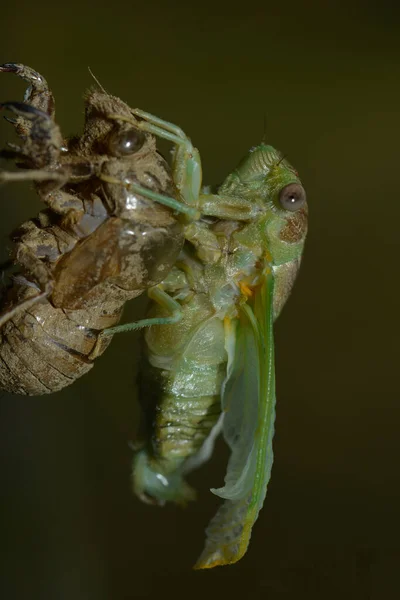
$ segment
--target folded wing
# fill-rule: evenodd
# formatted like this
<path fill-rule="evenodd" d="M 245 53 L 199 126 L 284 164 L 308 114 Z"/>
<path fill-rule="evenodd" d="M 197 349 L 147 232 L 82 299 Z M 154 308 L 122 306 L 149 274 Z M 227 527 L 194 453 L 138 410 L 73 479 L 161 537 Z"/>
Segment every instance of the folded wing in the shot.
<path fill-rule="evenodd" d="M 231 450 L 224 487 L 210 490 L 225 500 L 206 530 L 206 545 L 194 568 L 208 568 L 237 562 L 246 552 L 250 539 L 252 527 L 264 502 L 273 462 L 272 442 L 275 416 L 275 385 L 273 331 L 273 290 L 274 282 L 272 273 L 267 273 L 254 295 L 241 309 L 237 322 L 228 324 L 226 342 L 229 357 L 227 378 L 222 391 L 222 404 L 224 413 L 223 434 Z"/>

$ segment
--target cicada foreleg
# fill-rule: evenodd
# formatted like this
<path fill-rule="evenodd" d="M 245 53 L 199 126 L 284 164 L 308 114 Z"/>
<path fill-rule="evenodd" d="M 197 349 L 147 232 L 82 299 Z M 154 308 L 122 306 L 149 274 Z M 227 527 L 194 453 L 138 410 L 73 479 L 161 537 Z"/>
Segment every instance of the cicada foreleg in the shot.
<path fill-rule="evenodd" d="M 21 146 L 14 146 L 14 153 L 15 157 L 21 159 L 30 168 L 49 168 L 57 166 L 63 142 L 62 135 L 59 127 L 49 115 L 43 111 L 25 102 L 6 102 L 0 104 L 0 109 L 6 109 L 13 113 L 18 119 L 11 121 L 17 128 L 19 122 L 31 124 L 26 135 L 22 136 L 23 142 Z"/>
<path fill-rule="evenodd" d="M 175 147 L 172 166 L 174 182 L 186 204 L 198 208 L 198 200 L 202 183 L 202 175 L 201 158 L 198 150 L 193 145 L 189 137 L 185 134 L 181 128 L 176 125 L 143 111 L 139 109 L 135 109 L 131 112 L 144 121 L 139 122 L 139 127 L 144 130 L 155 135 L 160 138 L 165 139 L 173 143 Z"/>
<path fill-rule="evenodd" d="M 224 219 L 246 221 L 251 220 L 259 214 L 259 207 L 243 197 L 226 196 L 222 194 L 206 194 L 201 192 L 202 182 L 202 170 L 200 153 L 193 145 L 189 137 L 178 126 L 163 120 L 139 109 L 133 109 L 133 114 L 143 120 L 137 126 L 144 130 L 173 143 L 175 147 L 172 165 L 174 182 L 180 193 L 185 203 L 196 208 L 199 214 L 206 216 L 211 216 Z"/>
<path fill-rule="evenodd" d="M 26 65 L 15 63 L 7 63 L 0 66 L 0 72 L 10 73 L 14 73 L 29 84 L 24 96 L 24 100 L 25 104 L 37 109 L 52 118 L 54 117 L 54 97 L 48 86 L 47 82 L 43 76 Z M 19 114 L 16 119 L 7 119 L 15 126 L 17 134 L 22 137 L 27 137 L 30 133 L 32 125 L 32 121 L 23 114 Z"/>
<path fill-rule="evenodd" d="M 172 142 L 175 147 L 172 166 L 174 182 L 185 204 L 180 203 L 176 199 L 163 196 L 147 190 L 143 195 L 171 207 L 180 212 L 187 214 L 192 221 L 198 220 L 201 215 L 208 216 L 213 216 L 224 219 L 245 221 L 253 219 L 259 212 L 258 206 L 241 197 L 234 197 L 215 194 L 201 194 L 202 177 L 201 160 L 199 152 L 192 144 L 187 135 L 177 126 L 139 109 L 133 109 L 133 114 L 143 120 L 137 121 L 123 115 L 109 114 L 107 118 L 128 122 L 142 130 Z M 135 184 L 130 184 L 132 188 L 136 191 Z"/>
<path fill-rule="evenodd" d="M 162 138 L 174 143 L 179 150 L 182 145 L 185 157 L 187 153 L 186 147 L 187 143 L 198 156 L 197 150 L 193 148 L 190 141 L 179 128 L 154 116 L 137 109 L 131 111 L 136 115 L 145 120 L 137 120 L 133 117 L 129 117 L 115 113 L 111 113 L 107 115 L 108 119 L 129 123 L 134 127 Z M 173 169 L 174 183 L 184 201 L 184 204 L 175 198 L 164 196 L 143 188 L 133 183 L 129 184 L 129 187 L 148 198 L 170 207 L 176 211 L 185 214 L 192 220 L 197 220 L 200 216 L 199 211 L 195 208 L 199 189 L 201 182 L 201 166 L 200 169 L 200 176 L 198 188 L 192 196 L 184 187 L 185 173 L 177 171 L 174 164 Z M 182 133 L 183 139 L 178 135 L 178 131 Z M 197 159 L 192 163 L 195 167 L 197 164 Z M 114 183 L 118 183 L 118 181 L 114 180 L 109 182 Z M 164 127 L 159 126 L 162 123 Z M 121 183 L 126 185 L 125 181 Z"/>

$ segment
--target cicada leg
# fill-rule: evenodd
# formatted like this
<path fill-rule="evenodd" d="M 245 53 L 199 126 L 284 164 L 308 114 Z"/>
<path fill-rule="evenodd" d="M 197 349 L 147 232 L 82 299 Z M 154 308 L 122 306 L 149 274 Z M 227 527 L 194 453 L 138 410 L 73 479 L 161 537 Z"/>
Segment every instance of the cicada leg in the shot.
<path fill-rule="evenodd" d="M 127 117 L 113 114 L 109 115 L 109 118 L 120 119 L 131 123 L 136 127 L 142 130 L 173 143 L 175 147 L 172 167 L 174 182 L 184 201 L 188 206 L 197 207 L 202 179 L 201 159 L 198 151 L 192 144 L 189 138 L 178 126 L 139 109 L 133 109 L 132 113 L 141 120 L 131 120 Z"/>
<path fill-rule="evenodd" d="M 36 304 L 47 298 L 51 294 L 52 288 L 50 282 L 46 289 L 35 296 L 30 297 L 30 298 L 18 304 L 8 311 L 0 315 L 0 328 L 6 323 L 11 320 L 19 314 L 24 311 L 29 309 Z"/>
<path fill-rule="evenodd" d="M 105 182 L 117 185 L 122 185 L 135 192 L 158 203 L 162 204 L 176 211 L 187 215 L 192 218 L 196 218 L 198 214 L 196 210 L 186 205 L 172 197 L 166 195 L 160 194 L 133 182 L 129 183 L 126 182 L 102 173 L 100 173 L 98 178 Z"/>
<path fill-rule="evenodd" d="M 0 72 L 14 73 L 30 85 L 26 92 L 24 98 L 24 102 L 32 107 L 40 110 L 51 118 L 54 118 L 54 98 L 44 77 L 29 67 L 22 64 L 14 63 L 7 63 L 0 66 Z M 25 115 L 19 114 L 15 120 L 10 120 L 15 127 L 18 135 L 22 137 L 27 137 L 30 133 L 32 123 Z"/>
<path fill-rule="evenodd" d="M 259 213 L 259 207 L 253 203 L 243 198 L 238 198 L 216 194 L 201 194 L 202 175 L 201 160 L 199 152 L 193 145 L 189 137 L 177 126 L 139 109 L 132 109 L 133 114 L 143 120 L 137 121 L 123 115 L 109 114 L 109 118 L 128 122 L 142 130 L 172 142 L 175 146 L 172 165 L 174 182 L 186 205 L 193 207 L 191 211 L 185 211 L 192 220 L 198 220 L 201 215 L 217 217 L 232 220 L 250 220 Z"/>
<path fill-rule="evenodd" d="M 190 141 L 179 128 L 152 115 L 136 109 L 132 111 L 143 119 L 149 118 L 141 121 L 126 116 L 115 113 L 111 113 L 106 116 L 110 119 L 123 121 L 130 124 L 137 128 L 172 142 L 175 144 L 177 149 L 175 154 L 181 153 L 184 155 L 178 161 L 179 167 L 176 166 L 176 161 L 174 158 L 173 173 L 174 182 L 185 203 L 183 204 L 174 198 L 170 198 L 148 191 L 146 196 L 173 208 L 177 211 L 188 215 L 191 220 L 196 220 L 201 216 L 196 208 L 198 195 L 201 183 L 201 169 L 199 153 L 192 145 Z M 188 180 L 193 189 L 188 189 L 185 183 Z M 189 169 L 191 177 L 187 177 L 185 169 Z M 163 129 L 159 124 L 163 122 L 165 126 Z M 180 137 L 178 131 L 184 137 Z M 170 131 L 174 127 L 174 132 Z M 197 177 L 193 174 L 197 172 Z M 133 187 L 134 183 L 129 185 Z"/>
<path fill-rule="evenodd" d="M 182 318 L 182 312 L 180 304 L 172 298 L 158 286 L 154 286 L 147 291 L 149 298 L 155 301 L 159 305 L 172 314 L 168 317 L 164 317 L 145 319 L 135 322 L 124 324 L 103 330 L 103 335 L 111 335 L 122 332 L 135 330 L 156 325 L 177 324 Z"/>
<path fill-rule="evenodd" d="M 195 207 L 203 216 L 213 216 L 224 219 L 245 221 L 250 220 L 259 213 L 259 208 L 254 202 L 250 202 L 244 198 L 240 197 L 225 196 L 220 194 L 201 193 L 202 177 L 201 157 L 198 150 L 193 145 L 190 139 L 180 127 L 139 109 L 134 109 L 132 114 L 144 120 L 135 125 L 142 129 L 171 142 L 175 145 L 172 168 L 174 181 L 186 204 Z"/>
<path fill-rule="evenodd" d="M 25 132 L 22 146 L 17 148 L 15 153 L 18 157 L 22 157 L 28 165 L 23 165 L 33 168 L 48 168 L 52 166 L 56 166 L 60 154 L 63 141 L 60 129 L 51 117 L 45 112 L 25 102 L 6 102 L 0 104 L 0 109 L 5 109 L 10 111 L 18 117 L 13 123 L 19 132 L 18 124 L 23 123 L 20 128 Z M 29 123 L 29 128 L 25 125 Z"/>
<path fill-rule="evenodd" d="M 184 201 L 188 205 L 196 208 L 198 212 L 191 223 L 185 227 L 185 238 L 195 246 L 198 257 L 205 262 L 215 262 L 219 258 L 221 251 L 217 238 L 210 230 L 198 220 L 202 214 L 206 216 L 210 215 L 235 220 L 246 220 L 254 207 L 240 198 L 233 206 L 231 197 L 225 201 L 221 196 L 200 193 L 202 182 L 202 175 L 201 160 L 199 152 L 193 145 L 189 137 L 178 126 L 139 109 L 134 109 L 132 114 L 144 120 L 134 124 L 139 128 L 171 142 L 176 146 L 173 157 L 173 176 L 174 182 Z"/>
<path fill-rule="evenodd" d="M 198 202 L 202 181 L 202 173 L 201 158 L 198 150 L 193 145 L 190 139 L 181 128 L 176 125 L 148 113 L 139 109 L 134 109 L 133 112 L 136 116 L 144 120 L 138 124 L 142 129 L 171 142 L 175 145 L 172 168 L 174 181 L 185 202 L 189 205 L 198 208 Z"/>
<path fill-rule="evenodd" d="M 4 171 L 0 172 L 0 183 L 4 183 L 24 181 L 33 181 L 37 182 L 52 181 L 58 181 L 63 184 L 67 182 L 68 180 L 64 173 L 52 171 L 47 171 L 43 169 L 31 169 L 27 170 L 23 170 L 16 172 L 10 172 Z"/>
<path fill-rule="evenodd" d="M 99 350 L 102 346 L 102 338 L 110 336 L 119 333 L 138 330 L 146 327 L 150 327 L 154 325 L 165 325 L 178 323 L 182 318 L 182 312 L 180 304 L 172 298 L 159 286 L 155 286 L 148 289 L 147 292 L 148 296 L 159 305 L 167 310 L 171 315 L 167 317 L 145 319 L 120 325 L 110 328 L 104 329 L 98 337 L 97 341 L 89 357 L 89 358 L 93 360 L 98 356 Z"/>

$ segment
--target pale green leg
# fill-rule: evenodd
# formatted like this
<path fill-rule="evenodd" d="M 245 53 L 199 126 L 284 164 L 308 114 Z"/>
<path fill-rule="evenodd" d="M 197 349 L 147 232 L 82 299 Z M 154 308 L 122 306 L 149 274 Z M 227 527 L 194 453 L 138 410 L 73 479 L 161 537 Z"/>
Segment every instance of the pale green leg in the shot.
<path fill-rule="evenodd" d="M 202 181 L 202 171 L 200 154 L 196 148 L 192 145 L 191 141 L 183 131 L 177 126 L 152 115 L 136 108 L 132 113 L 146 121 L 138 123 L 140 128 L 168 141 L 172 142 L 176 147 L 173 159 L 173 173 L 174 181 L 184 200 L 187 205 L 197 207 Z"/>
<path fill-rule="evenodd" d="M 175 211 L 185 214 L 194 219 L 198 218 L 198 212 L 197 210 L 186 205 L 172 197 L 154 192 L 138 184 L 130 182 L 130 183 L 108 175 L 101 173 L 97 176 L 103 181 L 115 185 L 120 185 L 141 195 L 171 208 Z M 1 173 L 0 175 L 0 182 L 1 180 Z"/>
<path fill-rule="evenodd" d="M 154 192 L 148 189 L 137 184 L 133 184 L 129 184 L 129 188 L 141 195 L 173 209 L 174 211 L 186 214 L 191 218 L 196 219 L 198 216 L 198 211 L 195 209 L 180 202 L 174 198 Z"/>
<path fill-rule="evenodd" d="M 201 194 L 202 174 L 200 154 L 183 131 L 177 126 L 138 109 L 131 111 L 137 116 L 146 121 L 139 123 L 140 128 L 173 143 L 176 147 L 173 160 L 173 173 L 174 181 L 186 204 L 196 207 L 203 216 L 213 216 L 224 219 L 244 221 L 253 219 L 260 211 L 259 207 L 243 198 L 237 198 L 215 194 Z"/>
<path fill-rule="evenodd" d="M 215 217 L 227 220 L 244 221 L 250 221 L 259 215 L 263 209 L 260 206 L 241 197 L 226 196 L 218 194 L 202 194 L 199 196 L 198 209 L 202 215 Z"/>
<path fill-rule="evenodd" d="M 182 310 L 180 304 L 173 299 L 158 286 L 156 286 L 147 290 L 148 296 L 158 304 L 163 307 L 172 314 L 168 317 L 164 317 L 149 319 L 145 319 L 120 325 L 110 328 L 104 329 L 98 337 L 93 349 L 89 355 L 90 360 L 94 360 L 98 356 L 102 348 L 102 344 L 104 337 L 124 332 L 138 330 L 142 328 L 156 325 L 177 324 L 182 318 Z"/>
<path fill-rule="evenodd" d="M 155 325 L 177 324 L 182 318 L 182 310 L 180 304 L 173 299 L 159 287 L 155 286 L 147 291 L 149 297 L 161 306 L 170 312 L 172 316 L 166 317 L 144 319 L 136 322 L 128 323 L 106 329 L 102 333 L 102 335 L 112 335 L 123 332 L 132 331 Z"/>

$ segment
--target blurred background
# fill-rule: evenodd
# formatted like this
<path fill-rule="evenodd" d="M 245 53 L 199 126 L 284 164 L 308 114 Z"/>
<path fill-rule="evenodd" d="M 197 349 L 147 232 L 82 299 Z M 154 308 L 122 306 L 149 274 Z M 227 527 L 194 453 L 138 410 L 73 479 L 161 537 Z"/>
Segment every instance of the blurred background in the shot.
<path fill-rule="evenodd" d="M 0 62 L 23 62 L 45 75 L 56 97 L 57 119 L 65 135 L 80 132 L 83 122 L 82 92 L 92 84 L 88 65 L 110 93 L 182 126 L 202 153 L 205 183 L 219 183 L 263 136 L 265 117 L 267 141 L 280 149 L 297 168 L 307 190 L 310 214 L 308 240 L 302 269 L 291 299 L 275 328 L 278 396 L 274 469 L 265 504 L 256 525 L 248 553 L 238 565 L 198 573 L 190 570 L 202 548 L 204 529 L 219 504 L 208 488 L 222 484 L 228 454 L 221 442 L 210 464 L 190 477 L 199 492 L 199 499 L 185 510 L 172 507 L 160 509 L 141 504 L 130 492 L 131 441 L 138 422 L 135 380 L 138 352 L 137 335 L 120 335 L 90 373 L 69 388 L 48 397 L 29 398 L 6 395 L 0 398 L 0 499 L 1 597 L 15 599 L 99 600 L 170 596 L 280 598 L 330 598 L 389 599 L 398 597 L 399 535 L 399 385 L 398 268 L 400 203 L 399 190 L 398 110 L 400 95 L 399 11 L 389 0 L 321 3 L 315 0 L 240 4 L 204 0 L 200 3 L 70 1 L 65 4 L 22 0 L 2 11 L 0 26 Z M 0 243 L 2 260 L 6 257 L 10 230 L 43 208 L 26 183 L 1 187 Z M 26 86 L 15 75 L 1 74 L 0 101 L 21 99 Z M 1 146 L 14 138 L 10 124 L 0 123 Z M 142 309 L 140 301 L 127 309 L 126 319 L 134 318 Z"/>

